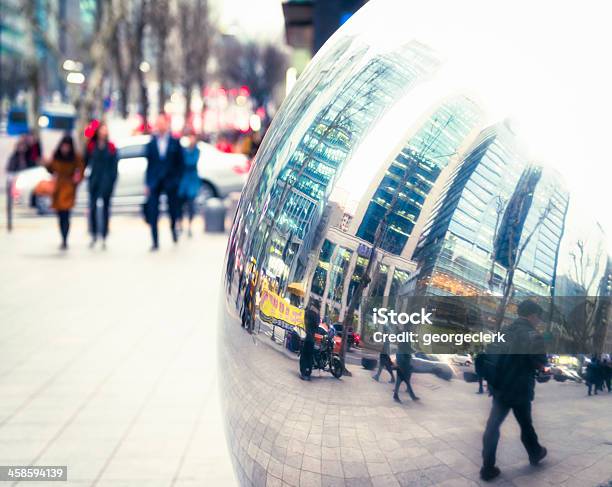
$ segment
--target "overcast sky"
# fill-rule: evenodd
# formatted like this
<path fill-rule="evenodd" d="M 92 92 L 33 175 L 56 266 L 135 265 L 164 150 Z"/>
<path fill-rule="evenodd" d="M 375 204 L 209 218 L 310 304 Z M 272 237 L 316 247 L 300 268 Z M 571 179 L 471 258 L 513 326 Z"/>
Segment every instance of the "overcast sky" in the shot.
<path fill-rule="evenodd" d="M 221 27 L 225 31 L 234 30 L 236 35 L 248 37 L 253 39 L 274 41 L 283 39 L 284 23 L 281 0 L 213 0 L 214 9 Z"/>

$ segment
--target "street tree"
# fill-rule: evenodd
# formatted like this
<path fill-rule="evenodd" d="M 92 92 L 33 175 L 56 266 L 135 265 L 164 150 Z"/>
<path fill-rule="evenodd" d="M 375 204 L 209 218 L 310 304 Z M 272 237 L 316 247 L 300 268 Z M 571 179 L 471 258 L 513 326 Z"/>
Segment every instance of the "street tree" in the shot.
<path fill-rule="evenodd" d="M 283 81 L 287 66 L 287 58 L 284 52 L 273 44 L 260 44 L 253 42 L 242 43 L 231 36 L 223 39 L 219 48 L 220 51 L 218 55 L 221 75 L 226 83 L 237 85 L 246 85 L 249 89 L 253 100 L 257 108 L 262 107 L 267 110 L 268 102 L 272 100 L 276 87 Z"/>
<path fill-rule="evenodd" d="M 117 81 L 118 90 L 120 95 L 119 110 L 123 118 L 127 118 L 132 82 L 142 62 L 142 44 L 144 40 L 144 28 L 146 24 L 146 14 L 148 5 L 146 0 L 121 0 L 120 5 L 122 12 L 112 39 L 112 63 Z"/>
<path fill-rule="evenodd" d="M 121 5 L 122 0 L 96 0 L 96 6 L 97 17 L 91 37 L 86 50 L 86 58 L 89 62 L 90 67 L 86 82 L 82 91 L 77 97 L 74 104 L 77 109 L 77 137 L 82 147 L 84 143 L 84 128 L 97 111 L 101 110 L 102 87 L 109 68 L 109 60 L 112 54 L 112 41 L 116 34 L 116 30 L 126 10 Z"/>
<path fill-rule="evenodd" d="M 185 97 L 185 123 L 188 123 L 193 90 L 195 86 L 202 95 L 207 79 L 207 71 L 213 28 L 210 22 L 208 0 L 181 0 L 179 5 L 178 24 L 182 50 L 182 60 L 181 81 Z"/>
<path fill-rule="evenodd" d="M 176 23 L 176 20 L 171 8 L 170 0 L 151 0 L 148 6 L 148 23 L 151 29 L 152 36 L 155 44 L 155 64 L 156 76 L 159 87 L 158 90 L 158 110 L 160 113 L 164 112 L 164 105 L 168 97 L 167 92 L 168 76 L 171 70 L 170 65 L 171 61 L 168 55 L 169 36 Z"/>

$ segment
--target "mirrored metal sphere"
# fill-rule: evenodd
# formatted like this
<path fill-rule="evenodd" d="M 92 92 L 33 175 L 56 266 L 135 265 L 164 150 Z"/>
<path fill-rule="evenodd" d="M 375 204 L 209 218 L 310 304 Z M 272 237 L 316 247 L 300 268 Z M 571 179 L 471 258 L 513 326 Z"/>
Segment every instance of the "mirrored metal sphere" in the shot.
<path fill-rule="evenodd" d="M 519 304 L 529 297 L 543 309 L 543 333 L 550 361 L 566 353 L 565 378 L 539 385 L 534 409 L 552 458 L 549 479 L 568 479 L 571 471 L 560 466 L 566 459 L 612 440 L 611 423 L 585 422 L 578 446 L 568 445 L 566 426 L 581 417 L 583 388 L 560 387 L 583 362 L 584 354 L 612 352 L 612 287 L 610 193 L 609 115 L 612 111 L 612 76 L 608 60 L 612 39 L 604 4 L 576 8 L 552 2 L 370 1 L 329 40 L 300 77 L 265 136 L 237 210 L 227 250 L 220 328 L 220 367 L 229 445 L 241 485 L 467 485 L 478 480 L 482 431 L 491 403 L 468 382 L 474 355 L 482 345 L 429 343 L 402 351 L 402 344 L 376 341 L 376 333 L 391 330 L 376 310 L 405 311 L 416 298 L 434 299 L 439 329 L 461 326 L 487 332 L 498 331 L 517 316 Z M 515 429 L 498 457 L 510 484 L 522 476 L 525 458 Z M 388 384 L 407 357 L 415 376 L 407 393 Z M 313 370 L 300 380 L 300 360 L 312 353 Z M 477 308 L 477 326 L 467 325 Z"/>

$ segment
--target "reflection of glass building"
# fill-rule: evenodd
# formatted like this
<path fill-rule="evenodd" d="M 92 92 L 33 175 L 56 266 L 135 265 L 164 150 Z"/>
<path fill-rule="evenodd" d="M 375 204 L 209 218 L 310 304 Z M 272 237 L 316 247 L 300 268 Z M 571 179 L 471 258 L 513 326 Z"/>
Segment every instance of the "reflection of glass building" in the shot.
<path fill-rule="evenodd" d="M 483 131 L 474 145 L 454 171 L 434 208 L 415 252 L 415 258 L 419 263 L 416 294 L 452 295 L 503 294 L 503 286 L 508 285 L 507 276 L 512 273 L 512 285 L 517 294 L 552 295 L 554 287 L 556 263 L 568 204 L 568 193 L 554 172 L 528 164 L 516 143 L 514 134 L 507 125 L 502 124 Z"/>
<path fill-rule="evenodd" d="M 417 80 L 424 72 L 423 63 L 412 65 L 408 68 L 402 68 L 402 56 L 397 53 L 389 53 L 370 60 L 329 103 L 319 112 L 295 149 L 291 157 L 279 175 L 277 184 L 273 190 L 268 211 L 268 216 L 282 205 L 276 227 L 282 234 L 294 230 L 301 239 L 307 234 L 317 204 L 327 195 L 328 189 L 344 163 L 366 131 L 371 125 L 408 85 Z"/>
<path fill-rule="evenodd" d="M 253 253 L 264 257 L 272 241 L 275 247 L 288 250 L 279 252 L 284 255 L 288 274 L 292 258 L 299 253 L 299 248 L 304 241 L 313 237 L 331 188 L 345 163 L 373 124 L 394 101 L 437 65 L 429 50 L 415 43 L 411 43 L 398 50 L 377 55 L 362 63 L 350 77 L 348 82 L 320 108 L 291 152 L 291 156 L 278 174 L 268 194 L 260 192 L 255 197 L 255 204 L 263 208 L 260 220 L 253 223 Z"/>
<path fill-rule="evenodd" d="M 339 227 L 327 229 L 327 236 L 322 243 L 312 276 L 309 289 L 309 301 L 321 314 L 328 322 L 337 322 L 343 319 L 351 298 L 359 282 L 359 278 L 368 264 L 371 253 L 371 248 L 369 244 L 361 239 L 345 233 Z M 391 295 L 396 296 L 397 292 L 409 279 L 416 267 L 414 263 L 399 256 L 380 250 L 377 254 L 377 271 L 373 276 L 368 292 L 387 299 Z M 361 320 L 355 320 L 355 326 L 359 331 L 361 324 Z"/>
<path fill-rule="evenodd" d="M 462 96 L 446 102 L 436 109 L 410 138 L 402 149 L 390 163 L 370 200 L 357 230 L 357 236 L 371 243 L 375 242 L 375 237 L 379 223 L 384 217 L 389 212 L 380 243 L 381 248 L 395 254 L 401 254 L 415 226 L 427 197 L 442 171 L 456 154 L 478 122 L 479 118 L 479 110 L 474 103 Z"/>

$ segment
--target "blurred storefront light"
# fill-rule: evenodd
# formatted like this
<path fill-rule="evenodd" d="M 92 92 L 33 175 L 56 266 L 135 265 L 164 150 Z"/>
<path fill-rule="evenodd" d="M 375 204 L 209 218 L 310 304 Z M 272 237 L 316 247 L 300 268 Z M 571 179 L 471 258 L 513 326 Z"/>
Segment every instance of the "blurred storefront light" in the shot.
<path fill-rule="evenodd" d="M 66 71 L 74 71 L 79 72 L 83 70 L 83 64 L 80 62 L 71 59 L 67 59 L 62 63 L 62 68 Z"/>
<path fill-rule="evenodd" d="M 45 128 L 49 126 L 49 119 L 47 116 L 43 115 L 41 116 L 40 116 L 38 120 L 38 124 L 40 128 Z"/>
<path fill-rule="evenodd" d="M 297 69 L 294 67 L 289 67 L 286 72 L 286 91 L 285 96 L 287 96 L 291 91 L 295 84 L 297 80 Z"/>
<path fill-rule="evenodd" d="M 249 123 L 251 130 L 255 131 L 256 132 L 260 130 L 261 128 L 261 121 L 260 117 L 256 114 L 250 115 L 250 119 Z"/>
<path fill-rule="evenodd" d="M 71 72 L 67 74 L 66 81 L 71 84 L 77 84 L 79 85 L 84 83 L 85 79 L 85 77 L 83 73 L 79 72 Z"/>

